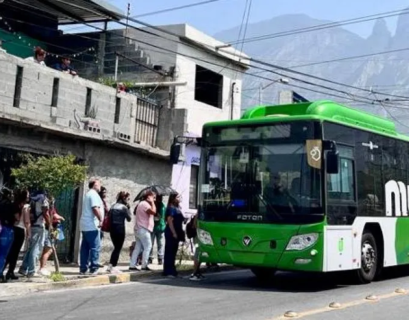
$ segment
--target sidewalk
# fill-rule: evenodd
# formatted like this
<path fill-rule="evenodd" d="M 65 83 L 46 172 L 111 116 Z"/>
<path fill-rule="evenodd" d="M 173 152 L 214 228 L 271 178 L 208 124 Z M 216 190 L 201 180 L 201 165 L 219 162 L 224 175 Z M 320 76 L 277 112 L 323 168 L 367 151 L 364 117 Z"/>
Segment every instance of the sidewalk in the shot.
<path fill-rule="evenodd" d="M 0 298 L 23 295 L 36 292 L 73 288 L 81 288 L 108 285 L 118 283 L 124 283 L 138 281 L 150 277 L 161 276 L 163 267 L 154 263 L 149 266 L 153 271 L 144 271 L 128 272 L 128 264 L 121 264 L 117 267 L 123 273 L 114 275 L 106 272 L 106 267 L 100 269 L 100 274 L 96 276 L 85 275 L 83 276 L 79 275 L 79 268 L 76 264 L 66 265 L 60 265 L 60 271 L 64 277 L 64 281 L 54 281 L 50 278 L 45 277 L 28 279 L 26 278 L 21 278 L 17 281 L 10 281 L 7 283 L 0 283 Z M 177 267 L 179 271 L 180 275 L 189 275 L 193 268 L 193 261 L 182 261 L 182 264 Z M 222 265 L 218 270 L 225 270 L 230 269 L 233 267 Z M 53 272 L 53 266 L 50 262 L 48 269 Z"/>

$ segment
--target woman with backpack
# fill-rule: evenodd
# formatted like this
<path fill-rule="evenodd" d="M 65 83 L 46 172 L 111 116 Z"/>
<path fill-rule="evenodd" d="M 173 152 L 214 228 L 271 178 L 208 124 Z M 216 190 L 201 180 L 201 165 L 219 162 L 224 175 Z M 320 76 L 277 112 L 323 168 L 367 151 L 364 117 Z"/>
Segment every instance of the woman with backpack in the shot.
<path fill-rule="evenodd" d="M 163 275 L 169 277 L 173 278 L 177 276 L 177 273 L 175 265 L 176 257 L 179 245 L 179 242 L 185 242 L 185 233 L 183 229 L 183 224 L 185 219 L 180 209 L 180 195 L 176 193 L 169 196 L 168 204 L 165 217 L 167 224 L 165 230 L 165 245 L 164 268 Z"/>

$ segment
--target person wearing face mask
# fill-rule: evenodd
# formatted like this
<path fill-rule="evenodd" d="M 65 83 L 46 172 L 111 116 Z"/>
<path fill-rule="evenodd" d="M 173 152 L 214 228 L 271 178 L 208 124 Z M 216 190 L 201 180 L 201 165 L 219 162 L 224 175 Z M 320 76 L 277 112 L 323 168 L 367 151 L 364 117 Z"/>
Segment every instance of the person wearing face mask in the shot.
<path fill-rule="evenodd" d="M 110 262 L 107 271 L 111 273 L 116 274 L 120 271 L 116 268 L 119 258 L 125 239 L 125 220 L 129 222 L 131 221 L 131 216 L 129 202 L 129 198 L 130 194 L 122 190 L 117 196 L 117 202 L 113 205 L 109 211 L 108 216 L 110 220 L 110 235 L 112 242 L 114 246 L 114 249 L 111 255 Z"/>
<path fill-rule="evenodd" d="M 135 233 L 135 241 L 136 239 L 135 247 L 132 254 L 129 270 L 138 270 L 136 266 L 138 256 L 143 251 L 142 260 L 142 270 L 146 271 L 150 271 L 148 265 L 148 261 L 150 254 L 152 246 L 152 242 L 151 235 L 154 229 L 154 217 L 156 214 L 156 207 L 155 203 L 156 199 L 156 195 L 152 190 L 148 190 L 144 195 L 141 201 L 138 205 L 136 209 L 136 214 L 135 225 L 134 229 Z"/>

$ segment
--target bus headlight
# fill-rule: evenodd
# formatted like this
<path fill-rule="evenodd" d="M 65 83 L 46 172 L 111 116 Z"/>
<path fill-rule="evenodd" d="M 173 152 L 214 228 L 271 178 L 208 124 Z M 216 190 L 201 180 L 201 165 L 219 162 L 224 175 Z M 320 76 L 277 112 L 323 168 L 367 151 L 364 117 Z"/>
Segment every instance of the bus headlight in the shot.
<path fill-rule="evenodd" d="M 318 239 L 318 234 L 316 233 L 310 233 L 312 234 L 297 235 L 292 237 L 289 242 L 286 248 L 286 250 L 297 250 L 297 251 L 306 249 L 306 248 L 310 247 L 316 243 Z"/>
<path fill-rule="evenodd" d="M 213 245 L 213 241 L 211 236 L 210 233 L 201 229 L 197 229 L 197 233 L 199 241 L 203 244 L 208 245 Z"/>

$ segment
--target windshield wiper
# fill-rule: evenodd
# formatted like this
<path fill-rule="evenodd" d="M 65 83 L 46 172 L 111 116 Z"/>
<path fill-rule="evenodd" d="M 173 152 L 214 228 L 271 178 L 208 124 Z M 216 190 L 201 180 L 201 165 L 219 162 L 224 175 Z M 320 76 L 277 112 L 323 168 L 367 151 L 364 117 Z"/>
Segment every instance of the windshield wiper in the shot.
<path fill-rule="evenodd" d="M 267 208 L 269 208 L 271 212 L 272 212 L 281 220 L 283 220 L 283 217 L 274 209 L 272 205 L 268 202 L 259 194 L 256 195 L 259 197 L 259 198 Z"/>

